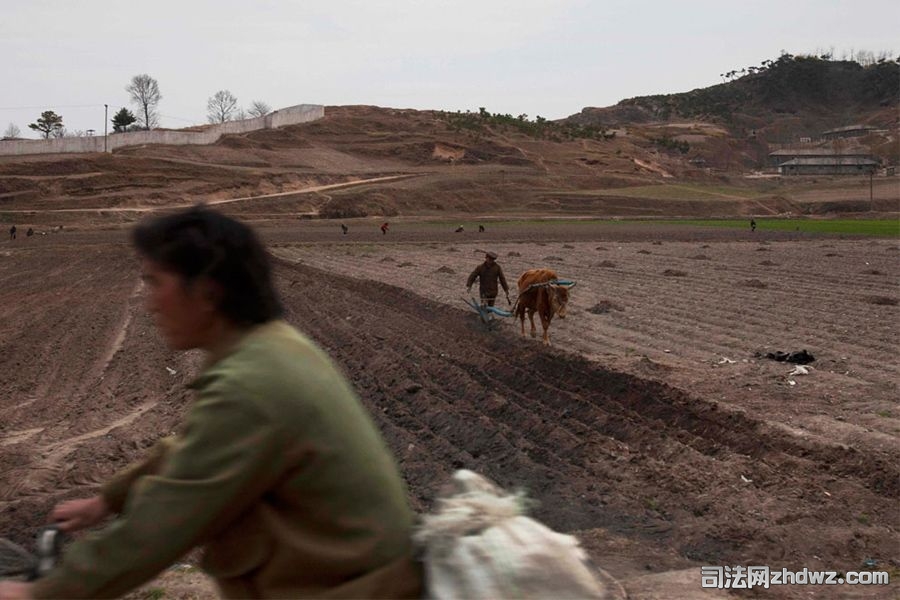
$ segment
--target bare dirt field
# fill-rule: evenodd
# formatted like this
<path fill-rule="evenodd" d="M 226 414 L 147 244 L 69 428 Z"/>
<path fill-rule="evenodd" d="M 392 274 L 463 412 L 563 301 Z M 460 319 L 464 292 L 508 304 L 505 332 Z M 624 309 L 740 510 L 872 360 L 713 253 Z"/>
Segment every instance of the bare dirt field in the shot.
<path fill-rule="evenodd" d="M 387 236 L 377 230 L 378 221 L 359 219 L 344 236 L 334 221 L 260 222 L 260 232 L 276 257 L 276 278 L 288 311 L 287 318 L 324 345 L 351 379 L 398 457 L 415 509 L 427 511 L 441 482 L 457 467 L 472 468 L 511 488 L 522 488 L 539 503 L 533 512 L 552 527 L 579 535 L 595 562 L 616 578 L 630 597 L 699 598 L 700 565 L 764 565 L 787 569 L 863 570 L 867 562 L 900 578 L 900 429 L 898 337 L 900 321 L 900 243 L 892 240 L 592 222 L 492 222 L 481 235 L 473 218 L 459 235 L 448 225 L 413 219 L 394 221 Z M 183 388 L 200 366 L 197 353 L 172 353 L 163 346 L 142 306 L 143 293 L 125 230 L 60 232 L 0 244 L 0 532 L 26 545 L 54 502 L 93 493 L 98 483 L 175 429 L 190 397 Z M 511 286 L 522 270 L 544 265 L 575 281 L 568 319 L 552 323 L 550 348 L 520 334 L 510 318 L 488 332 L 464 306 L 465 279 L 486 248 L 497 252 Z M 894 586 L 773 587 L 759 597 L 892 597 Z M 788 375 L 795 367 L 756 355 L 802 348 L 816 356 L 807 375 Z"/>
<path fill-rule="evenodd" d="M 776 569 L 885 570 L 900 578 L 900 429 L 898 335 L 900 327 L 900 243 L 897 239 L 845 238 L 797 232 L 744 231 L 616 221 L 616 217 L 897 217 L 900 188 L 896 176 L 747 178 L 738 161 L 728 169 L 732 156 L 720 130 L 678 124 L 711 167 L 699 169 L 684 155 L 658 148 L 655 127 L 630 126 L 605 139 L 536 137 L 495 123 L 460 129 L 440 112 L 332 106 L 318 122 L 227 137 L 210 146 L 141 146 L 106 154 L 0 157 L 0 222 L 19 225 L 19 239 L 0 243 L 0 535 L 28 545 L 54 502 L 93 493 L 99 483 L 177 427 L 190 397 L 184 387 L 200 367 L 198 353 L 172 353 L 164 347 L 143 308 L 143 292 L 126 235 L 131 223 L 156 211 L 203 201 L 256 224 L 276 259 L 276 278 L 292 321 L 328 349 L 353 382 L 397 455 L 415 509 L 426 512 L 443 480 L 456 468 L 469 467 L 534 498 L 536 517 L 581 539 L 595 561 L 620 582 L 620 597 L 667 599 L 722 596 L 699 587 L 701 565 L 768 565 Z M 511 285 L 524 269 L 546 266 L 575 281 L 568 319 L 552 323 L 550 349 L 520 334 L 510 318 L 487 332 L 463 303 L 465 279 L 485 250 L 496 251 Z M 165 574 L 130 598 L 190 598 L 214 594 L 196 570 L 179 568 Z M 745 597 L 896 597 L 895 587 L 784 586 Z M 817 357 L 806 374 L 790 375 L 795 366 L 763 358 L 767 352 L 805 350 Z M 387 236 L 377 225 L 391 221 Z"/>

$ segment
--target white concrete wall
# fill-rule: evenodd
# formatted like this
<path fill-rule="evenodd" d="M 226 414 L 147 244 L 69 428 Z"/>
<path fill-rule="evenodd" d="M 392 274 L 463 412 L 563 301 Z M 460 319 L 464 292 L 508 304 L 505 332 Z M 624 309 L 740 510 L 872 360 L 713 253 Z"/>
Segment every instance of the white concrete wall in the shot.
<path fill-rule="evenodd" d="M 195 144 L 200 145 L 211 144 L 226 134 L 235 134 L 313 121 L 324 117 L 324 106 L 318 105 L 303 104 L 277 110 L 265 116 L 213 125 L 200 132 L 160 130 L 140 131 L 111 134 L 107 139 L 107 147 L 108 151 L 127 146 L 154 144 L 179 145 Z M 104 136 L 93 137 L 78 137 L 41 140 L 14 140 L 0 141 L 0 155 L 24 155 L 31 154 L 104 152 Z"/>

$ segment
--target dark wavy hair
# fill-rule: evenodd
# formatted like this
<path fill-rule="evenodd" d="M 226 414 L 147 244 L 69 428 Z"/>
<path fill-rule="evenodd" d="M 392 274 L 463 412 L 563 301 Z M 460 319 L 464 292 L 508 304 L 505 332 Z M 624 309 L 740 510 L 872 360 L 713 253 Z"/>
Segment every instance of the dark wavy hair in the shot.
<path fill-rule="evenodd" d="M 219 285 L 223 291 L 218 307 L 225 316 L 237 325 L 250 325 L 262 323 L 278 318 L 284 312 L 273 285 L 269 256 L 253 230 L 246 225 L 202 205 L 141 223 L 132 231 L 132 243 L 142 256 L 183 277 L 188 284 L 206 276 Z"/>

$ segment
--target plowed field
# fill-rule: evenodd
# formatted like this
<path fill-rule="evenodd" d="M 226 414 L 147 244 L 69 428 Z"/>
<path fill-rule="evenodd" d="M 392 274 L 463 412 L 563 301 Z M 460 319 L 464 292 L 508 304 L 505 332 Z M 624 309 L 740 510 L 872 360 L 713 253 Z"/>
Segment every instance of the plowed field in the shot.
<path fill-rule="evenodd" d="M 358 221 L 345 237 L 335 225 L 313 222 L 261 228 L 276 258 L 276 275 L 291 321 L 326 347 L 354 384 L 398 457 L 415 509 L 427 511 L 438 487 L 455 468 L 472 468 L 511 488 L 523 488 L 537 502 L 534 514 L 558 530 L 577 533 L 594 558 L 635 597 L 699 597 L 699 566 L 722 564 L 861 571 L 866 560 L 877 560 L 877 569 L 897 572 L 900 410 L 897 403 L 900 254 L 896 241 L 624 225 L 527 223 L 490 225 L 484 235 L 420 222 L 395 223 L 384 237 L 373 222 Z M 92 493 L 98 483 L 176 427 L 189 397 L 182 387 L 198 369 L 199 354 L 166 351 L 143 309 L 136 264 L 122 232 L 69 232 L 2 243 L 0 256 L 0 531 L 25 544 L 55 501 Z M 552 322 L 550 349 L 521 334 L 510 318 L 488 332 L 464 306 L 465 280 L 485 249 L 496 251 L 512 288 L 520 271 L 544 265 L 575 281 L 568 319 Z M 806 375 L 788 375 L 794 367 L 756 354 L 806 349 L 817 358 Z M 824 590 L 838 596 L 873 597 L 891 590 L 847 586 Z M 810 589 L 788 586 L 768 591 L 769 597 L 806 597 Z M 664 580 L 688 591 L 652 591 Z"/>

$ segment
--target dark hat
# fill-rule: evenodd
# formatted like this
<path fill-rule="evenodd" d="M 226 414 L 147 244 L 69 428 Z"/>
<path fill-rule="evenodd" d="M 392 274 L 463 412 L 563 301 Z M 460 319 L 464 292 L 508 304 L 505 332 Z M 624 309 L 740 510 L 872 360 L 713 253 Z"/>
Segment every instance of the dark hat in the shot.
<path fill-rule="evenodd" d="M 487 253 L 486 251 L 486 256 L 492 259 L 496 260 L 498 257 L 498 255 L 496 253 L 489 251 Z"/>

